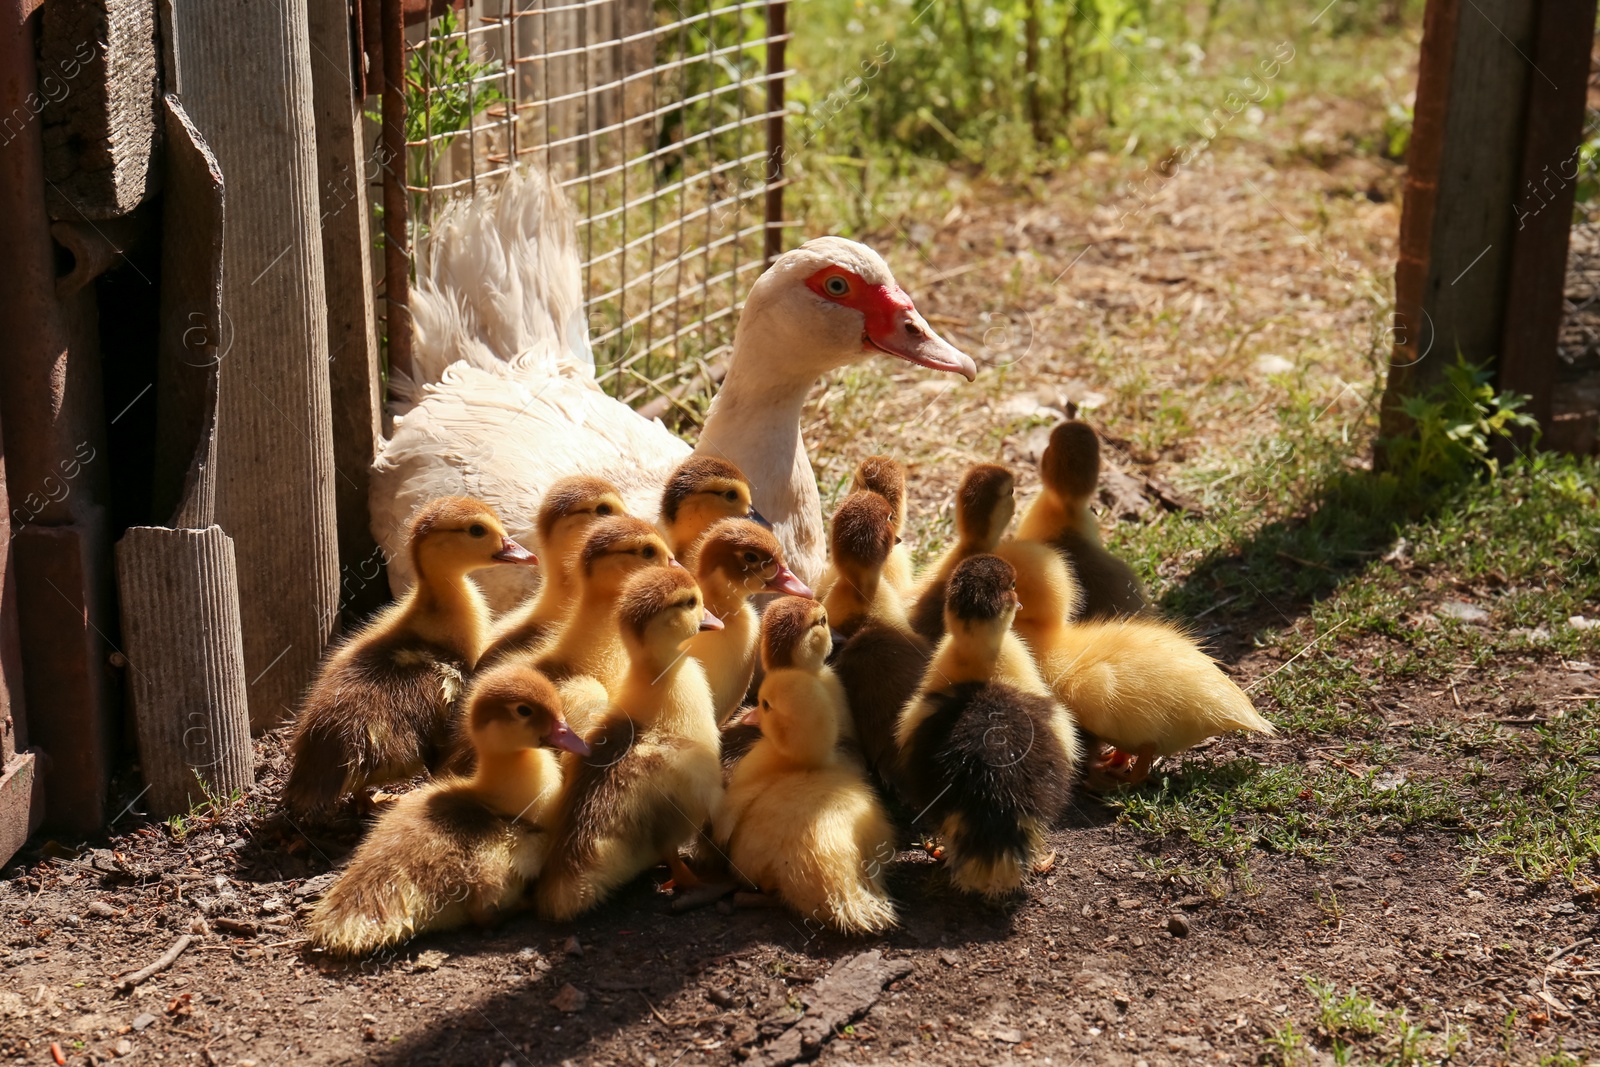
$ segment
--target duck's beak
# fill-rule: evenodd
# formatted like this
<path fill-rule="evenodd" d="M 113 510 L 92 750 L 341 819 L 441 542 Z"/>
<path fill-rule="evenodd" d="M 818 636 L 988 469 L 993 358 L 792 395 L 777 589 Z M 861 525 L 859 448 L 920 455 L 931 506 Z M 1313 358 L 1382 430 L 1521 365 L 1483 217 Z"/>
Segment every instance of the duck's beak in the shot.
<path fill-rule="evenodd" d="M 669 556 L 666 566 L 671 567 L 675 567 L 681 570 L 686 569 L 680 561 L 675 557 Z"/>
<path fill-rule="evenodd" d="M 745 711 L 742 718 L 742 723 L 753 727 L 760 728 L 762 724 L 762 717 L 760 704 L 749 706 Z"/>
<path fill-rule="evenodd" d="M 841 649 L 848 639 L 848 636 L 836 628 L 830 627 L 830 636 L 832 643 L 829 659 Z"/>
<path fill-rule="evenodd" d="M 881 309 L 865 315 L 865 344 L 887 354 L 933 370 L 958 373 L 970 381 L 976 378 L 976 366 L 972 358 L 942 339 L 918 312 L 905 293 L 897 288 L 884 294 Z"/>
<path fill-rule="evenodd" d="M 784 565 L 780 563 L 773 577 L 767 581 L 764 587 L 765 591 L 792 595 L 814 600 L 814 592 Z"/>
<path fill-rule="evenodd" d="M 590 746 L 563 720 L 557 719 L 546 736 L 545 741 L 549 746 L 585 757 L 591 754 Z"/>
<path fill-rule="evenodd" d="M 704 611 L 699 627 L 700 632 L 715 631 L 719 631 L 724 629 L 724 623 L 719 619 L 708 611 Z"/>
<path fill-rule="evenodd" d="M 766 519 L 752 504 L 747 513 L 747 518 L 771 532 L 774 528 L 771 522 Z"/>
<path fill-rule="evenodd" d="M 536 555 L 526 549 L 509 537 L 504 537 L 501 551 L 494 554 L 492 558 L 496 561 L 515 564 L 533 565 L 538 563 Z"/>

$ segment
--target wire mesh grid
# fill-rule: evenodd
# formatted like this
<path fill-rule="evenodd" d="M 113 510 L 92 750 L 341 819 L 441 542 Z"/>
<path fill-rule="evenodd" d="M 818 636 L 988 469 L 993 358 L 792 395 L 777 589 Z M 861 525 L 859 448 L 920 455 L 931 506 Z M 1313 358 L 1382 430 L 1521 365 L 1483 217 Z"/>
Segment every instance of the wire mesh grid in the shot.
<path fill-rule="evenodd" d="M 450 197 L 469 192 L 522 164 L 547 168 L 574 201 L 591 338 L 601 387 L 631 404 L 655 399 L 657 412 L 673 404 L 691 417 L 731 343 L 740 300 L 778 244 L 781 223 L 783 84 L 786 4 L 750 0 L 458 0 L 458 5 L 411 28 L 407 43 L 408 118 L 406 131 L 412 236 L 430 224 Z"/>

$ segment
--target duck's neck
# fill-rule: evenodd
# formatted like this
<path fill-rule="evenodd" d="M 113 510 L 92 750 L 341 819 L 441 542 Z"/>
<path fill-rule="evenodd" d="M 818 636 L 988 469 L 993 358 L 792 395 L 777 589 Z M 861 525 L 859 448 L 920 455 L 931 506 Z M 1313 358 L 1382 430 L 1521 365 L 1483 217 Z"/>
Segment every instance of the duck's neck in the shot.
<path fill-rule="evenodd" d="M 852 633 L 868 618 L 902 630 L 910 630 L 905 605 L 892 585 L 882 580 L 881 572 L 858 573 L 843 568 L 823 602 L 833 626 L 846 633 Z"/>
<path fill-rule="evenodd" d="M 993 678 L 1001 659 L 1005 630 L 962 627 L 959 632 L 954 629 L 943 638 L 935 654 L 930 676 L 938 678 L 943 685 L 953 686 L 970 682 L 988 682 Z"/>
<path fill-rule="evenodd" d="M 558 776 L 552 773 L 555 764 L 551 754 L 541 749 L 522 749 L 508 752 L 479 752 L 475 771 L 468 784 L 468 789 L 487 806 L 502 815 L 513 818 L 536 818 L 558 783 Z"/>
<path fill-rule="evenodd" d="M 568 665 L 584 673 L 599 677 L 604 683 L 609 678 L 612 661 L 621 654 L 621 643 L 615 617 L 615 593 L 590 587 L 584 590 L 553 645 L 541 658 Z"/>
<path fill-rule="evenodd" d="M 752 354 L 752 343 L 742 336 L 736 343 L 728 375 L 712 405 L 695 449 L 697 454 L 723 458 L 737 466 L 749 481 L 753 504 L 773 526 L 789 564 L 804 581 L 814 581 L 825 566 L 820 495 L 800 431 L 802 409 L 816 378 L 773 377 L 769 366 L 782 358 L 776 347 Z"/>
<path fill-rule="evenodd" d="M 663 650 L 641 655 L 635 652 L 614 701 L 615 706 L 641 725 L 670 733 L 708 738 L 714 745 L 717 731 L 709 687 L 703 670 L 697 662 L 678 650 Z"/>
<path fill-rule="evenodd" d="M 747 594 L 737 585 L 728 581 L 718 572 L 697 574 L 697 581 L 704 597 L 706 609 L 726 625 L 732 622 L 747 602 Z"/>
<path fill-rule="evenodd" d="M 1017 537 L 1021 540 L 1050 540 L 1070 529 L 1100 545 L 1100 535 L 1098 523 L 1087 500 L 1070 501 L 1047 489 L 1040 492 L 1028 509 L 1018 528 Z"/>
<path fill-rule="evenodd" d="M 486 638 L 488 612 L 481 593 L 464 571 L 435 569 L 419 569 L 417 584 L 402 613 L 400 624 L 426 641 L 454 651 L 469 663 L 475 663 L 482 651 Z"/>
<path fill-rule="evenodd" d="M 543 580 L 535 599 L 530 615 L 530 620 L 545 624 L 554 623 L 560 619 L 576 594 L 576 582 L 571 572 L 570 555 L 574 546 L 568 545 L 553 545 L 546 549 L 545 557 L 550 563 L 542 576 Z"/>

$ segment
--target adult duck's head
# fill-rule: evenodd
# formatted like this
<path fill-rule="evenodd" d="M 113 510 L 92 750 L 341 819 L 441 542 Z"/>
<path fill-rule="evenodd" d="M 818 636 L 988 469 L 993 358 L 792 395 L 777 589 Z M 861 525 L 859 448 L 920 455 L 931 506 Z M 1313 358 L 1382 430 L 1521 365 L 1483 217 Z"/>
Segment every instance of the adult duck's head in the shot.
<path fill-rule="evenodd" d="M 780 256 L 753 285 L 740 318 L 735 347 L 762 352 L 762 372 L 777 377 L 794 377 L 808 384 L 819 375 L 878 353 L 931 369 L 957 373 L 972 381 L 977 374 L 973 359 L 941 338 L 918 312 L 910 297 L 897 285 L 888 266 L 878 254 L 861 244 L 837 236 L 814 239 Z"/>

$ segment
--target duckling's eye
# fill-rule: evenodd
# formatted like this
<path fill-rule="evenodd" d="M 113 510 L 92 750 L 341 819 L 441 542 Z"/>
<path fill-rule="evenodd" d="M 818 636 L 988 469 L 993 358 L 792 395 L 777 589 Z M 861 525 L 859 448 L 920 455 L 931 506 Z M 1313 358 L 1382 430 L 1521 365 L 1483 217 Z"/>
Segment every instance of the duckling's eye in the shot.
<path fill-rule="evenodd" d="M 640 553 L 642 557 L 647 560 L 654 559 L 656 555 L 656 550 L 654 546 L 645 546 Z"/>
<path fill-rule="evenodd" d="M 470 526 L 468 531 L 470 536 L 474 538 L 480 538 L 486 535 L 487 529 L 482 523 L 475 523 Z"/>
<path fill-rule="evenodd" d="M 737 502 L 738 498 L 738 494 L 736 490 L 729 489 L 723 493 L 724 498 L 730 502 Z"/>
<path fill-rule="evenodd" d="M 515 710 L 520 717 L 527 718 L 531 717 L 533 713 L 533 709 L 529 705 L 523 704 L 517 706 Z"/>
<path fill-rule="evenodd" d="M 602 503 L 598 505 L 594 508 L 594 513 L 599 516 L 609 516 L 613 514 L 613 510 L 611 505 Z"/>
<path fill-rule="evenodd" d="M 824 283 L 824 287 L 829 294 L 835 296 L 845 296 L 849 291 L 849 283 L 841 276 L 835 275 L 828 278 Z"/>
<path fill-rule="evenodd" d="M 742 556 L 743 561 L 750 564 L 754 564 L 759 561 L 757 554 L 753 551 L 746 551 Z"/>

